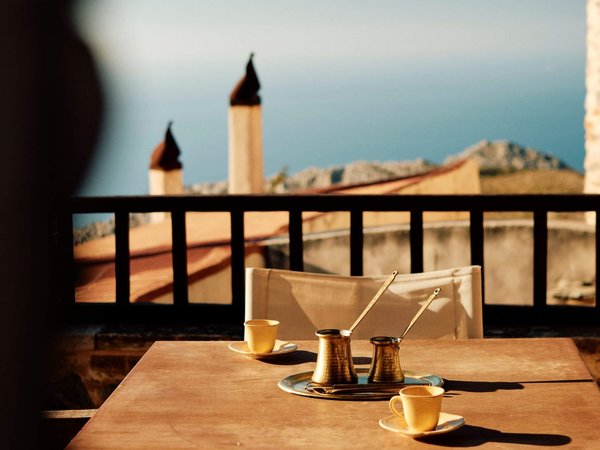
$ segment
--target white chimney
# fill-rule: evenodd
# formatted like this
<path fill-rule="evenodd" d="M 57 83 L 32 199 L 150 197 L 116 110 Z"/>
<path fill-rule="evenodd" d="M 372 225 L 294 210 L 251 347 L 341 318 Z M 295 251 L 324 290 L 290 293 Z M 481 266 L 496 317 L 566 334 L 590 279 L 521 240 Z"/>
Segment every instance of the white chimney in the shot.
<path fill-rule="evenodd" d="M 261 101 L 258 93 L 260 86 L 252 61 L 253 55 L 252 53 L 246 67 L 246 74 L 237 84 L 230 96 L 229 121 L 229 169 L 228 190 L 229 194 L 251 194 L 263 192 L 262 122 Z"/>
<path fill-rule="evenodd" d="M 172 122 L 169 122 L 164 140 L 154 149 L 151 158 L 149 173 L 149 191 L 150 195 L 171 195 L 183 193 L 183 178 L 182 165 L 179 160 L 180 150 L 172 134 L 171 129 Z M 151 223 L 163 221 L 168 215 L 163 212 L 156 212 L 151 215 Z"/>

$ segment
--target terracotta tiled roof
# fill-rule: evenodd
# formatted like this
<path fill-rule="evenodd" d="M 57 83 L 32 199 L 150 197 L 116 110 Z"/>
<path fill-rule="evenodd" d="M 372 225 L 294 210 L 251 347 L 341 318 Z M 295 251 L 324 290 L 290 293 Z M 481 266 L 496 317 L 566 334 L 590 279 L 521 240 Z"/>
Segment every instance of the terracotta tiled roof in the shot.
<path fill-rule="evenodd" d="M 172 285 L 171 250 L 171 223 L 169 219 L 162 222 L 130 229 L 131 281 L 131 301 L 147 301 L 170 290 Z M 188 212 L 186 216 L 188 271 L 189 282 L 198 280 L 229 265 L 231 256 L 230 244 L 230 220 L 228 212 Z M 79 280 L 76 290 L 77 301 L 114 301 L 114 269 L 115 239 L 112 235 L 76 246 L 74 250 Z M 429 179 L 434 180 L 441 175 L 451 172 L 461 167 L 466 162 L 462 161 L 419 176 L 395 179 L 382 182 L 338 187 L 334 190 L 312 191 L 316 193 L 378 195 L 400 193 L 410 188 L 412 193 L 419 193 L 420 182 Z M 267 212 L 247 212 L 244 216 L 247 242 L 254 242 L 279 235 L 287 234 L 289 214 L 283 211 Z M 309 229 L 311 222 L 331 213 L 315 212 L 304 212 L 302 217 Z M 262 251 L 259 244 L 246 248 L 247 253 Z"/>

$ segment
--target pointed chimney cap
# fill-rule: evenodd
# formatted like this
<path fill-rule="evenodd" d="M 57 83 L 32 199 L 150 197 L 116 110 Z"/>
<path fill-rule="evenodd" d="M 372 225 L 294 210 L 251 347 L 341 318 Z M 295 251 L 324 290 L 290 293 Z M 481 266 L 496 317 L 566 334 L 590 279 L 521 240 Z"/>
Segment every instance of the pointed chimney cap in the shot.
<path fill-rule="evenodd" d="M 260 87 L 260 83 L 253 65 L 253 59 L 254 53 L 251 53 L 246 68 L 246 74 L 238 82 L 230 95 L 230 106 L 241 105 L 251 106 L 254 105 L 258 105 L 262 102 L 258 93 Z"/>
<path fill-rule="evenodd" d="M 180 151 L 171 131 L 172 120 L 168 124 L 168 125 L 164 140 L 155 148 L 151 156 L 150 169 L 153 169 L 166 171 L 178 169 L 182 169 L 182 164 L 178 159 Z"/>

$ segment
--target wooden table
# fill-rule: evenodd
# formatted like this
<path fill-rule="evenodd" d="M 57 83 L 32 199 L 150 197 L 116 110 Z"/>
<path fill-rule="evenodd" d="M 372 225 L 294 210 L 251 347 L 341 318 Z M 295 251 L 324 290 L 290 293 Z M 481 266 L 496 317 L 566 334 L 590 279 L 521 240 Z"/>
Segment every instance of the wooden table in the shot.
<path fill-rule="evenodd" d="M 69 449 L 142 449 L 161 448 L 176 449 L 241 447 L 250 448 L 392 448 L 455 447 L 510 448 L 538 446 L 565 446 L 569 448 L 600 448 L 600 392 L 582 361 L 573 342 L 565 337 L 532 339 L 438 340 L 406 340 L 400 352 L 403 369 L 438 374 L 444 378 L 448 395 L 443 400 L 442 411 L 464 416 L 467 424 L 456 431 L 423 440 L 416 440 L 379 428 L 378 419 L 389 415 L 387 401 L 341 401 L 303 397 L 284 392 L 276 386 L 279 380 L 292 374 L 313 370 L 316 359 L 316 341 L 298 341 L 299 350 L 276 359 L 260 361 L 229 351 L 226 342 L 156 342 L 116 390 L 70 444 Z M 369 366 L 372 347 L 367 341 L 352 342 L 356 367 Z"/>

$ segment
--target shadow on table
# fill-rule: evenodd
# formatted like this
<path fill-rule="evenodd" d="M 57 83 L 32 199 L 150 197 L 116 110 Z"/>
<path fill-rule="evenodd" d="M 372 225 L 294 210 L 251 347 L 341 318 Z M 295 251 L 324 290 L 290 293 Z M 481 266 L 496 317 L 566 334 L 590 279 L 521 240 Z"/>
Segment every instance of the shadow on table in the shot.
<path fill-rule="evenodd" d="M 452 433 L 424 438 L 418 438 L 418 440 L 434 445 L 450 447 L 470 447 L 479 446 L 490 442 L 510 444 L 515 444 L 545 446 L 560 446 L 570 444 L 571 438 L 565 435 L 537 433 L 505 433 L 498 430 L 488 428 L 469 425 L 465 425 Z"/>
<path fill-rule="evenodd" d="M 317 362 L 317 354 L 318 353 L 304 350 L 298 350 L 291 353 L 282 355 L 262 360 L 262 362 L 274 365 L 295 365 L 310 362 Z M 353 363 L 355 366 L 364 365 L 370 365 L 372 358 L 370 357 L 353 357 Z"/>
<path fill-rule="evenodd" d="M 461 395 L 454 392 L 456 391 L 471 392 L 494 392 L 500 390 L 519 390 L 525 388 L 520 382 L 493 382 L 473 381 L 451 380 L 444 380 L 444 387 L 448 396 Z"/>

